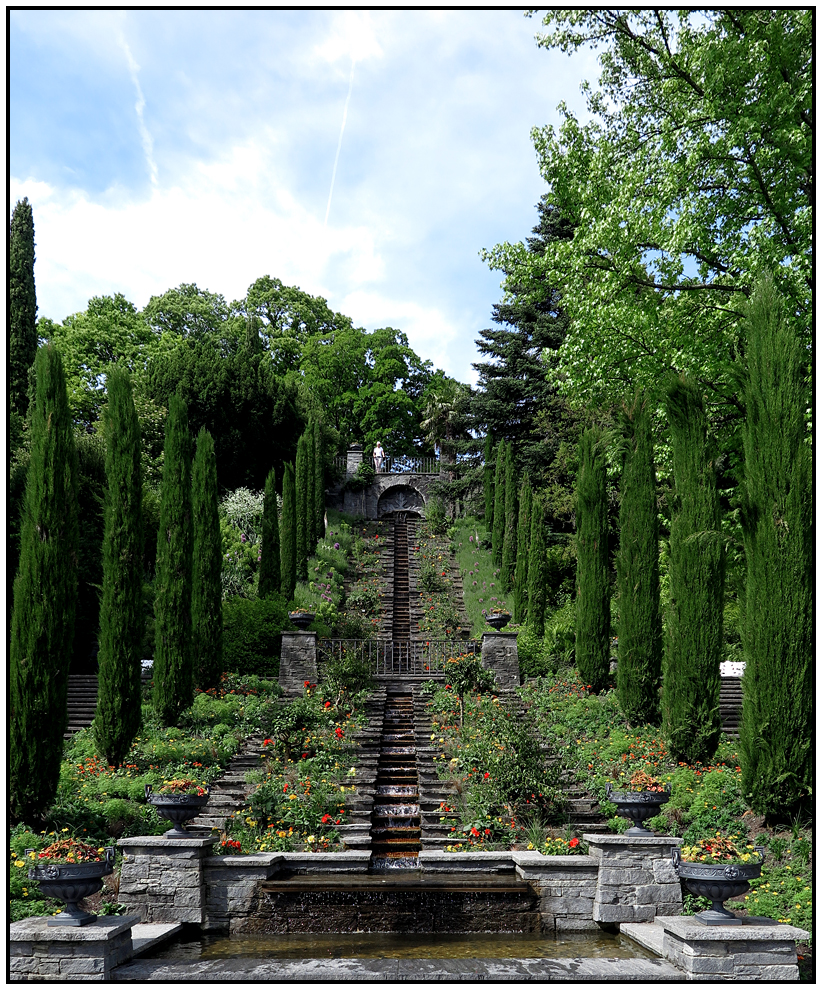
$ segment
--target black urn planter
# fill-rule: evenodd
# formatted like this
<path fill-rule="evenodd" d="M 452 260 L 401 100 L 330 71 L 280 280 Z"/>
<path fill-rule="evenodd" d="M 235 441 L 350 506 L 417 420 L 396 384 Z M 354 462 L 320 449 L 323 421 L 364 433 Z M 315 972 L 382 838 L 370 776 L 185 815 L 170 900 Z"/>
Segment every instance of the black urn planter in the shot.
<path fill-rule="evenodd" d="M 317 613 L 309 612 L 290 612 L 289 617 L 290 621 L 300 630 L 305 630 L 315 619 Z"/>
<path fill-rule="evenodd" d="M 750 890 L 749 881 L 760 876 L 764 853 L 764 847 L 756 847 L 756 851 L 761 855 L 758 863 L 717 863 L 713 864 L 686 862 L 681 859 L 680 848 L 673 848 L 671 852 L 673 864 L 678 875 L 690 893 L 710 899 L 712 903 L 711 908 L 698 913 L 693 917 L 704 925 L 742 925 L 742 920 L 724 907 L 723 902 L 728 899 L 742 896 Z"/>
<path fill-rule="evenodd" d="M 486 621 L 490 626 L 496 630 L 500 630 L 506 626 L 511 620 L 511 613 L 490 613 L 486 615 Z"/>
<path fill-rule="evenodd" d="M 617 806 L 617 814 L 621 817 L 628 818 L 633 824 L 624 834 L 630 836 L 654 836 L 654 831 L 644 828 L 644 821 L 659 814 L 661 806 L 670 799 L 670 790 L 667 786 L 664 791 L 613 791 L 609 782 L 606 788 L 607 799 Z"/>
<path fill-rule="evenodd" d="M 209 790 L 206 786 L 206 793 L 201 795 L 162 793 L 153 793 L 151 784 L 146 784 L 145 789 L 146 802 L 154 806 L 159 816 L 168 820 L 174 824 L 174 828 L 165 832 L 164 836 L 168 838 L 184 838 L 191 837 L 192 833 L 185 828 L 185 823 L 197 817 L 200 812 L 206 805 L 209 799 Z"/>
<path fill-rule="evenodd" d="M 64 910 L 47 921 L 47 926 L 58 926 L 81 927 L 96 921 L 98 915 L 80 909 L 79 901 L 99 891 L 103 884 L 103 877 L 113 872 L 116 851 L 114 847 L 106 847 L 104 860 L 95 862 L 63 863 L 45 862 L 28 870 L 28 879 L 38 881 L 42 894 L 64 902 L 66 906 Z"/>

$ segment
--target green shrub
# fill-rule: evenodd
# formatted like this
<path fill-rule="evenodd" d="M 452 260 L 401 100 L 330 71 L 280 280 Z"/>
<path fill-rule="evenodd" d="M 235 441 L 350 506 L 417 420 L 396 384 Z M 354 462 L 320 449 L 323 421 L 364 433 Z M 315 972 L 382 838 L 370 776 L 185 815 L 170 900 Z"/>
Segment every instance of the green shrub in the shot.
<path fill-rule="evenodd" d="M 437 535 L 441 535 L 445 533 L 447 526 L 447 521 L 444 506 L 441 499 L 437 497 L 431 497 L 426 504 L 425 515 L 427 524 L 432 533 Z"/>
<path fill-rule="evenodd" d="M 223 657 L 225 669 L 240 674 L 268 674 L 276 677 L 278 673 L 282 631 L 288 622 L 288 610 L 285 598 L 281 594 L 273 593 L 265 599 L 245 599 L 237 597 L 227 599 L 223 604 Z"/>

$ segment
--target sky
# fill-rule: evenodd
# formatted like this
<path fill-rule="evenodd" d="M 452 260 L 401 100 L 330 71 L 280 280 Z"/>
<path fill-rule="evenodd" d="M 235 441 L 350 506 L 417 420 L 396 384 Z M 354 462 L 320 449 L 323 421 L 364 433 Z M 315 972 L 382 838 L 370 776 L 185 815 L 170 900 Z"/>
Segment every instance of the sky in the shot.
<path fill-rule="evenodd" d="M 530 136 L 531 127 L 559 123 L 559 102 L 585 117 L 581 81 L 598 77 L 595 56 L 586 51 L 570 56 L 537 48 L 538 16 L 527 20 L 520 11 L 32 10 L 10 12 L 10 214 L 16 201 L 27 195 L 35 217 L 37 314 L 59 321 L 85 308 L 90 297 L 120 292 L 141 309 L 152 296 L 186 282 L 237 300 L 263 274 L 327 299 L 330 306 L 366 329 L 389 326 L 404 330 L 417 354 L 461 381 L 475 383 L 476 338 L 491 322 L 492 304 L 501 300 L 501 273 L 490 270 L 478 254 L 502 241 L 520 241 L 532 232 L 538 199 L 545 191 Z"/>

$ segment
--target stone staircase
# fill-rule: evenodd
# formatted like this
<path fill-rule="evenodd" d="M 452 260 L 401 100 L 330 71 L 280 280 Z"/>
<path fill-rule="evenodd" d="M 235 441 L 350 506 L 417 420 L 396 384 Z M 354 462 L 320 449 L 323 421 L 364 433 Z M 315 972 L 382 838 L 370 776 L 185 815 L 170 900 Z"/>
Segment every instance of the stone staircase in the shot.
<path fill-rule="evenodd" d="M 201 814 L 190 823 L 189 829 L 210 831 L 215 830 L 224 831 L 228 820 L 234 815 L 241 812 L 247 805 L 249 797 L 256 785 L 246 783 L 245 776 L 250 770 L 259 770 L 263 765 L 262 756 L 265 751 L 262 745 L 264 737 L 259 733 L 246 738 L 240 750 L 232 759 L 222 776 L 212 783 L 208 802 Z"/>
<path fill-rule="evenodd" d="M 730 737 L 738 739 L 742 708 L 742 681 L 740 677 L 722 677 L 720 684 L 720 713 L 723 731 Z"/>
<path fill-rule="evenodd" d="M 68 714 L 67 729 L 63 737 L 68 740 L 74 733 L 92 725 L 96 710 L 98 687 L 98 678 L 96 674 L 87 675 L 77 674 L 69 674 L 68 679 L 67 710 Z M 143 670 L 141 674 L 141 680 L 143 687 L 151 681 L 151 671 Z"/>
<path fill-rule="evenodd" d="M 394 561 L 393 574 L 392 641 L 397 642 L 409 642 L 411 634 L 411 625 L 409 600 L 408 524 L 404 513 L 397 513 L 394 521 L 393 538 Z"/>

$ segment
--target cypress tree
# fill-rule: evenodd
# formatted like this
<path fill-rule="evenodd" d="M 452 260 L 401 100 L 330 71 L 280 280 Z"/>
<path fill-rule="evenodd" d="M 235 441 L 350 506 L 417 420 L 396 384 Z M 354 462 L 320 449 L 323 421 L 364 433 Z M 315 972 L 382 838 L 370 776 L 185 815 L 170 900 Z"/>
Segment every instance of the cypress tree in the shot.
<path fill-rule="evenodd" d="M 105 416 L 106 455 L 105 466 L 107 484 L 104 507 L 102 598 L 99 615 L 98 690 L 93 732 L 96 748 L 109 765 L 117 765 L 123 761 L 139 728 L 141 715 L 141 646 L 145 623 L 143 604 L 143 535 L 141 457 L 141 435 L 128 374 L 116 367 L 109 372 L 107 385 L 108 401 Z"/>
<path fill-rule="evenodd" d="M 720 527 L 720 510 L 713 464 L 709 462 L 706 444 L 706 420 L 702 398 L 694 383 L 679 378 L 668 389 L 666 403 L 671 428 L 675 494 L 671 524 L 669 582 L 671 600 L 666 623 L 662 709 L 664 730 L 672 755 L 679 760 L 708 762 L 716 752 L 721 730 L 719 707 L 720 672 L 723 638 L 724 547 Z"/>
<path fill-rule="evenodd" d="M 280 539 L 281 561 L 281 591 L 287 601 L 292 601 L 296 585 L 297 524 L 294 467 L 291 463 L 286 463 L 284 468 L 283 487 L 283 500 Z"/>
<path fill-rule="evenodd" d="M 317 541 L 316 516 L 316 494 L 315 490 L 316 478 L 313 461 L 315 445 L 315 420 L 312 416 L 305 431 L 306 457 L 306 536 L 307 558 L 314 553 Z"/>
<path fill-rule="evenodd" d="M 155 596 L 154 708 L 165 725 L 173 725 L 180 712 L 193 703 L 193 670 L 191 648 L 192 559 L 191 466 L 191 445 L 186 404 L 178 394 L 170 398 L 166 423 L 162 488 L 156 564 Z"/>
<path fill-rule="evenodd" d="M 527 613 L 528 595 L 529 545 L 533 495 L 530 483 L 526 476 L 521 485 L 519 503 L 519 514 L 517 532 L 517 552 L 514 588 L 515 592 L 514 605 L 514 622 L 519 623 L 524 621 Z"/>
<path fill-rule="evenodd" d="M 25 419 L 28 407 L 28 375 L 37 351 L 36 315 L 37 311 L 34 272 L 35 252 L 33 214 L 28 198 L 16 203 L 10 224 L 9 253 L 9 357 L 8 380 L 10 406 L 21 419 Z"/>
<path fill-rule="evenodd" d="M 497 447 L 496 456 L 495 482 L 494 491 L 494 510 L 492 534 L 492 549 L 493 561 L 496 566 L 501 567 L 505 528 L 505 476 L 506 446 L 505 441 L 500 441 Z"/>
<path fill-rule="evenodd" d="M 486 529 L 491 533 L 493 529 L 494 489 L 494 474 L 492 437 L 489 431 L 485 437 L 483 479 Z"/>
<path fill-rule="evenodd" d="M 532 501 L 531 514 L 528 577 L 528 605 L 527 628 L 535 636 L 542 639 L 544 635 L 544 617 L 546 602 L 546 584 L 545 580 L 546 560 L 546 551 L 544 535 L 544 508 L 535 494 Z"/>
<path fill-rule="evenodd" d="M 528 609 L 528 559 L 530 555 L 528 544 L 531 534 L 531 504 L 533 500 L 533 493 L 531 489 L 531 483 L 526 476 L 523 480 L 519 495 L 519 518 L 517 522 L 517 564 L 514 576 L 514 622 L 524 622 Z"/>
<path fill-rule="evenodd" d="M 28 819 L 43 812 L 56 795 L 67 715 L 67 682 L 72 646 L 77 588 L 77 463 L 62 360 L 51 344 L 40 348 L 35 356 L 36 395 L 31 424 L 31 452 L 22 517 L 20 563 L 14 584 L 10 652 L 10 712 L 9 775 L 11 812 L 15 817 Z"/>
<path fill-rule="evenodd" d="M 626 443 L 621 490 L 620 519 L 620 544 L 617 559 L 617 572 L 619 607 L 619 660 L 617 670 L 617 692 L 624 716 L 634 725 L 645 723 L 659 724 L 659 681 L 661 672 L 662 644 L 660 613 L 658 524 L 655 477 L 650 417 L 645 403 L 637 400 L 632 407 L 624 411 L 623 422 Z"/>
<path fill-rule="evenodd" d="M 514 460 L 513 444 L 509 442 L 506 446 L 505 481 L 505 527 L 503 543 L 501 582 L 504 592 L 508 592 L 512 589 L 517 549 L 517 490 Z"/>
<path fill-rule="evenodd" d="M 605 459 L 603 450 L 604 438 L 600 430 L 590 429 L 583 434 L 580 444 L 580 462 L 577 489 L 576 527 L 577 531 L 576 624 L 575 650 L 577 667 L 583 681 L 595 693 L 605 688 L 609 672 L 610 592 L 608 569 L 608 526 Z"/>
<path fill-rule="evenodd" d="M 281 570 L 279 526 L 276 493 L 276 472 L 273 467 L 266 478 L 262 532 L 258 593 L 259 597 L 265 598 L 281 590 Z"/>
<path fill-rule="evenodd" d="M 223 668 L 223 627 L 221 574 L 222 560 L 222 544 L 218 506 L 219 499 L 215 450 L 211 434 L 202 427 L 198 435 L 192 473 L 192 500 L 194 533 L 192 583 L 192 651 L 195 681 L 200 688 L 207 689 L 217 685 Z"/>
<path fill-rule="evenodd" d="M 316 541 L 325 537 L 325 486 L 324 463 L 323 434 L 321 421 L 317 417 L 314 424 L 314 465 L 315 529 Z"/>
<path fill-rule="evenodd" d="M 296 570 L 297 580 L 306 581 L 308 577 L 307 565 L 308 553 L 308 474 L 307 433 L 305 432 L 299 437 L 296 460 Z"/>
<path fill-rule="evenodd" d="M 804 419 L 807 402 L 803 381 L 808 355 L 785 326 L 781 301 L 771 281 L 758 285 L 749 307 L 747 359 L 743 535 L 748 566 L 742 638 L 746 664 L 743 680 L 743 708 L 740 738 L 743 794 L 753 809 L 774 821 L 810 808 L 813 767 L 812 729 L 813 683 L 813 604 L 812 465 Z"/>

